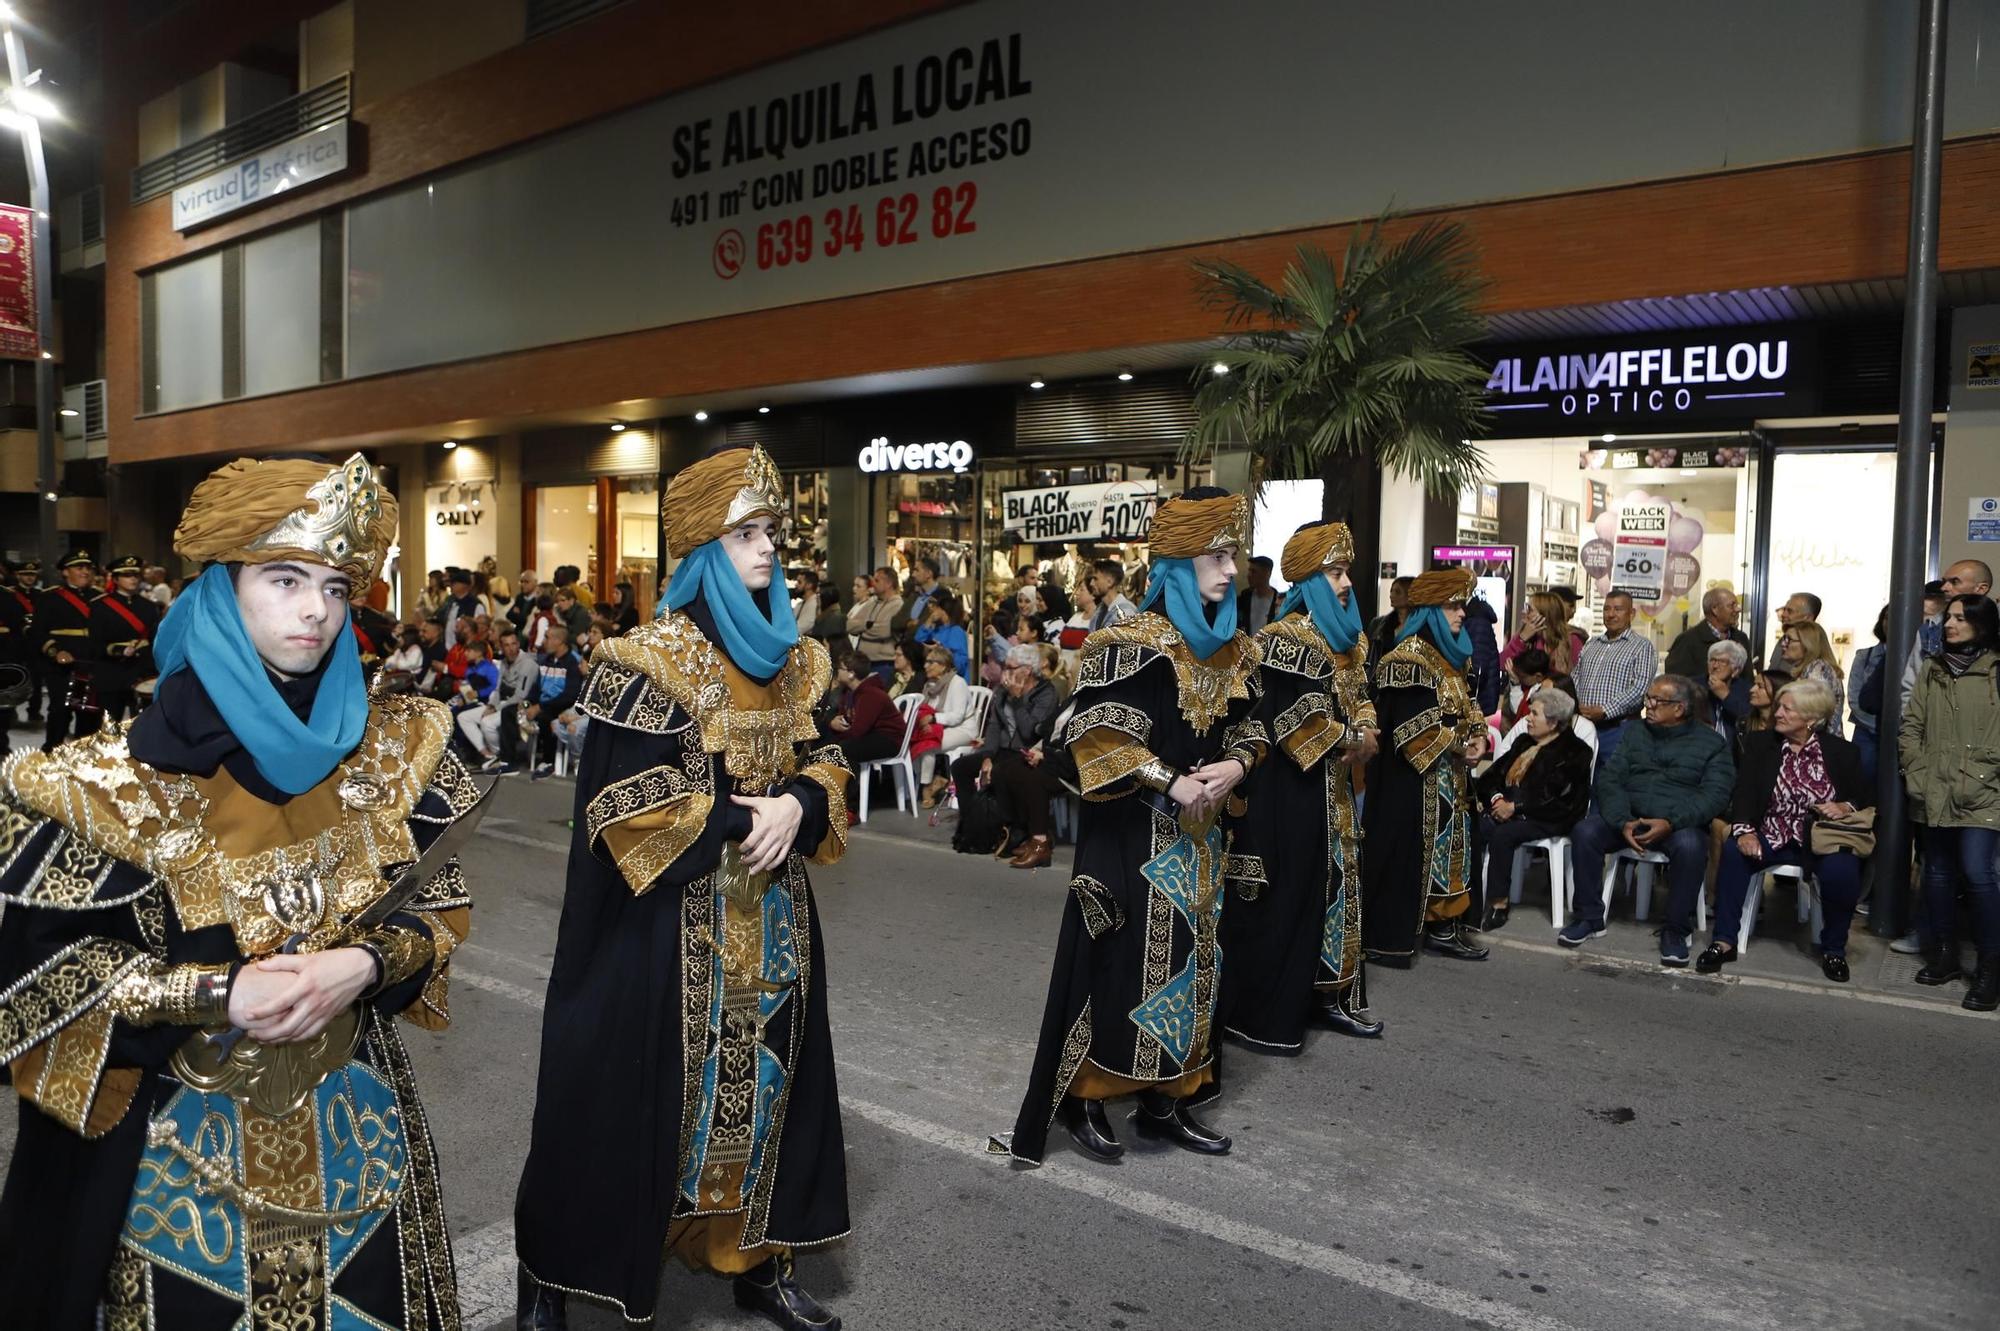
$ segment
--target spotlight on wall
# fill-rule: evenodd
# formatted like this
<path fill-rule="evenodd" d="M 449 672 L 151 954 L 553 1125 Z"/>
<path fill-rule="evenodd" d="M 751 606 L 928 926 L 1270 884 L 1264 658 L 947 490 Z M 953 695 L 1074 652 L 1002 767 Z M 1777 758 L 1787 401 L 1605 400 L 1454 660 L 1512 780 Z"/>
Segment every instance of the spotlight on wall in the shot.
<path fill-rule="evenodd" d="M 62 417 L 67 418 L 75 418 L 80 414 L 76 409 L 64 407 L 60 409 L 58 414 Z"/>
<path fill-rule="evenodd" d="M 614 421 L 609 427 L 612 432 L 616 433 L 625 431 L 628 427 L 623 421 Z"/>
<path fill-rule="evenodd" d="M 1122 368 L 1116 376 L 1119 381 L 1124 382 L 1129 382 L 1134 378 L 1133 373 L 1127 368 Z"/>
<path fill-rule="evenodd" d="M 709 417 L 709 413 L 704 410 L 697 410 L 693 415 L 693 419 L 698 422 L 703 422 L 707 421 Z"/>
<path fill-rule="evenodd" d="M 759 415 L 770 414 L 771 408 L 767 401 L 766 403 L 760 403 L 757 409 Z"/>
<path fill-rule="evenodd" d="M 1038 376 L 1029 381 L 1028 386 L 1031 390 L 1040 390 L 1045 387 L 1045 383 L 1043 379 Z"/>
<path fill-rule="evenodd" d="M 458 445 L 456 440 L 447 440 L 443 442 L 442 447 L 447 451 L 455 450 Z"/>
<path fill-rule="evenodd" d="M 1217 376 L 1227 376 L 1230 372 L 1230 366 L 1225 362 L 1218 361 L 1213 364 L 1211 368 L 1212 373 Z"/>

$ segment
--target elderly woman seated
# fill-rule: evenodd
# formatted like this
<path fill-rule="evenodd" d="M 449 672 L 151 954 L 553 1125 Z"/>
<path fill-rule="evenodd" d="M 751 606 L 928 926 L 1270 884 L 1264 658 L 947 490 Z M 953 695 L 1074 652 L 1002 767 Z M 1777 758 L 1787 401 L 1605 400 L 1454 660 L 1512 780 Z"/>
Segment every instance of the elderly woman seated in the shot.
<path fill-rule="evenodd" d="M 1062 779 L 1075 772 L 1054 726 L 1061 704 L 1055 686 L 1047 679 L 1043 656 L 1033 644 L 1020 644 L 1009 650 L 1002 679 L 1004 692 L 990 712 L 986 735 L 979 750 L 956 760 L 950 769 L 961 796 L 983 783 L 990 788 L 1008 832 L 996 852 L 996 858 L 1009 858 L 1013 867 L 1033 869 L 1053 861 L 1049 800 L 1062 792 Z"/>
<path fill-rule="evenodd" d="M 1485 846 L 1487 907 L 1483 928 L 1491 931 L 1507 921 L 1513 858 L 1519 847 L 1535 840 L 1567 836 L 1585 811 L 1590 800 L 1593 750 L 1570 729 L 1576 704 L 1566 692 L 1550 686 L 1532 695 L 1522 734 L 1474 781 L 1473 794 L 1480 807 L 1479 842 Z"/>
<path fill-rule="evenodd" d="M 1873 793 L 1862 779 L 1859 753 L 1851 743 L 1822 729 L 1836 707 L 1833 691 L 1820 681 L 1800 679 L 1786 684 L 1778 694 L 1770 730 L 1743 733 L 1730 816 L 1730 839 L 1723 846 L 1717 881 L 1717 915 L 1711 942 L 1697 960 L 1696 970 L 1713 974 L 1737 957 L 1737 938 L 1751 878 L 1758 870 L 1783 865 L 1803 866 L 1818 880 L 1824 925 L 1818 944 L 1823 971 L 1830 980 L 1844 983 L 1850 978 L 1845 956 L 1849 928 L 1861 887 L 1861 863 L 1851 849 L 1815 854 L 1809 843 L 1814 819 L 1834 817 L 1873 805 Z"/>

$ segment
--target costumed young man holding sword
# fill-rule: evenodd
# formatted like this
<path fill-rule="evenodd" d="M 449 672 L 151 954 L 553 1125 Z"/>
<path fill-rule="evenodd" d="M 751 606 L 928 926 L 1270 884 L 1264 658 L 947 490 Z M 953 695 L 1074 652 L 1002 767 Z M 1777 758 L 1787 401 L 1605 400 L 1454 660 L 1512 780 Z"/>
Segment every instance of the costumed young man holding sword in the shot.
<path fill-rule="evenodd" d="M 435 1030 L 446 1025 L 446 961 L 466 933 L 469 902 L 453 852 L 477 818 L 478 789 L 446 748 L 451 723 L 442 704 L 406 697 L 369 702 L 348 618 L 349 590 L 367 586 L 396 536 L 396 507 L 359 454 L 344 463 L 236 460 L 201 482 L 174 536 L 178 552 L 207 566 L 167 614 L 153 643 L 161 676 L 155 703 L 137 721 L 0 764 L 0 1058 L 21 1101 L 18 1136 L 0 1203 L 0 1326 L 41 1331 L 341 1331 L 346 1328 L 444 1331 L 461 1325 L 434 1148 L 395 1018 Z"/>

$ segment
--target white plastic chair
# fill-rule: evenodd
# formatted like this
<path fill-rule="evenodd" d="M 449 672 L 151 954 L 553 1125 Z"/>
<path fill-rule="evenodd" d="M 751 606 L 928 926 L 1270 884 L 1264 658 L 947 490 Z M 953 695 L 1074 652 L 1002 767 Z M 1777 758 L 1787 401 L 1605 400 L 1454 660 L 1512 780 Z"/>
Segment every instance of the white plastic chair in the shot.
<path fill-rule="evenodd" d="M 971 685 L 968 690 L 971 701 L 970 718 L 975 739 L 972 743 L 955 747 L 941 754 L 940 758 L 948 777 L 950 773 L 950 765 L 959 758 L 977 750 L 984 738 L 995 694 L 991 687 L 982 685 Z M 957 792 L 953 789 L 948 807 L 958 808 Z"/>
<path fill-rule="evenodd" d="M 1621 848 L 1606 859 L 1602 887 L 1603 899 L 1607 916 L 1620 867 L 1625 864 L 1632 865 L 1635 894 L 1635 918 L 1641 921 L 1649 919 L 1653 877 L 1656 868 L 1666 866 L 1669 862 L 1667 854 L 1661 851 L 1635 852 L 1628 848 Z M 1706 901 L 1703 893 L 1696 896 L 1696 918 L 1698 931 L 1707 929 Z"/>
<path fill-rule="evenodd" d="M 1810 920 L 1815 948 L 1824 926 L 1818 881 L 1801 865 L 1779 865 L 1761 868 L 1751 875 L 1747 887 L 1736 946 L 1739 957 L 1746 951 L 1760 912 L 1763 893 L 1769 879 L 1784 878 L 1794 882 L 1797 893 L 1797 918 L 1802 924 Z"/>
<path fill-rule="evenodd" d="M 1522 897 L 1528 856 L 1537 851 L 1545 853 L 1548 861 L 1550 881 L 1550 908 L 1553 928 L 1560 929 L 1565 922 L 1564 917 L 1570 898 L 1573 870 L 1571 860 L 1571 844 L 1568 837 L 1551 837 L 1528 842 L 1517 847 L 1513 859 L 1510 892 L 1510 904 L 1518 904 Z"/>
<path fill-rule="evenodd" d="M 920 691 L 912 691 L 895 699 L 894 703 L 903 720 L 903 732 L 898 752 L 893 756 L 864 762 L 860 770 L 858 820 L 864 824 L 868 818 L 870 779 L 875 769 L 884 768 L 890 773 L 894 785 L 898 811 L 908 809 L 912 817 L 917 817 L 916 782 L 914 764 L 909 755 L 913 735 L 916 710 L 923 701 Z"/>

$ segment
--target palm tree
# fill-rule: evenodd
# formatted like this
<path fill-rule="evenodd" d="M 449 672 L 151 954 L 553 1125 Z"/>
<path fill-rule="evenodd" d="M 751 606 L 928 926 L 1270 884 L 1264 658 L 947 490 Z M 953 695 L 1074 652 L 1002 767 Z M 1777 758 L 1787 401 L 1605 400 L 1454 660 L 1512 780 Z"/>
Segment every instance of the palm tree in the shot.
<path fill-rule="evenodd" d="M 1214 371 L 1204 369 L 1196 398 L 1197 422 L 1183 451 L 1190 458 L 1206 456 L 1219 444 L 1249 443 L 1254 485 L 1269 479 L 1324 480 L 1323 517 L 1355 523 L 1358 569 L 1373 567 L 1382 472 L 1416 479 L 1435 497 L 1455 496 L 1486 473 L 1485 455 L 1471 440 L 1485 431 L 1484 389 L 1489 373 L 1465 349 L 1485 334 L 1477 306 L 1486 286 L 1468 232 L 1458 221 L 1428 220 L 1395 244 L 1384 239 L 1387 214 L 1353 233 L 1339 264 L 1323 250 L 1302 245 L 1277 289 L 1232 263 L 1196 263 L 1205 305 L 1222 312 L 1229 339 Z M 1373 578 L 1356 577 L 1372 591 Z"/>

